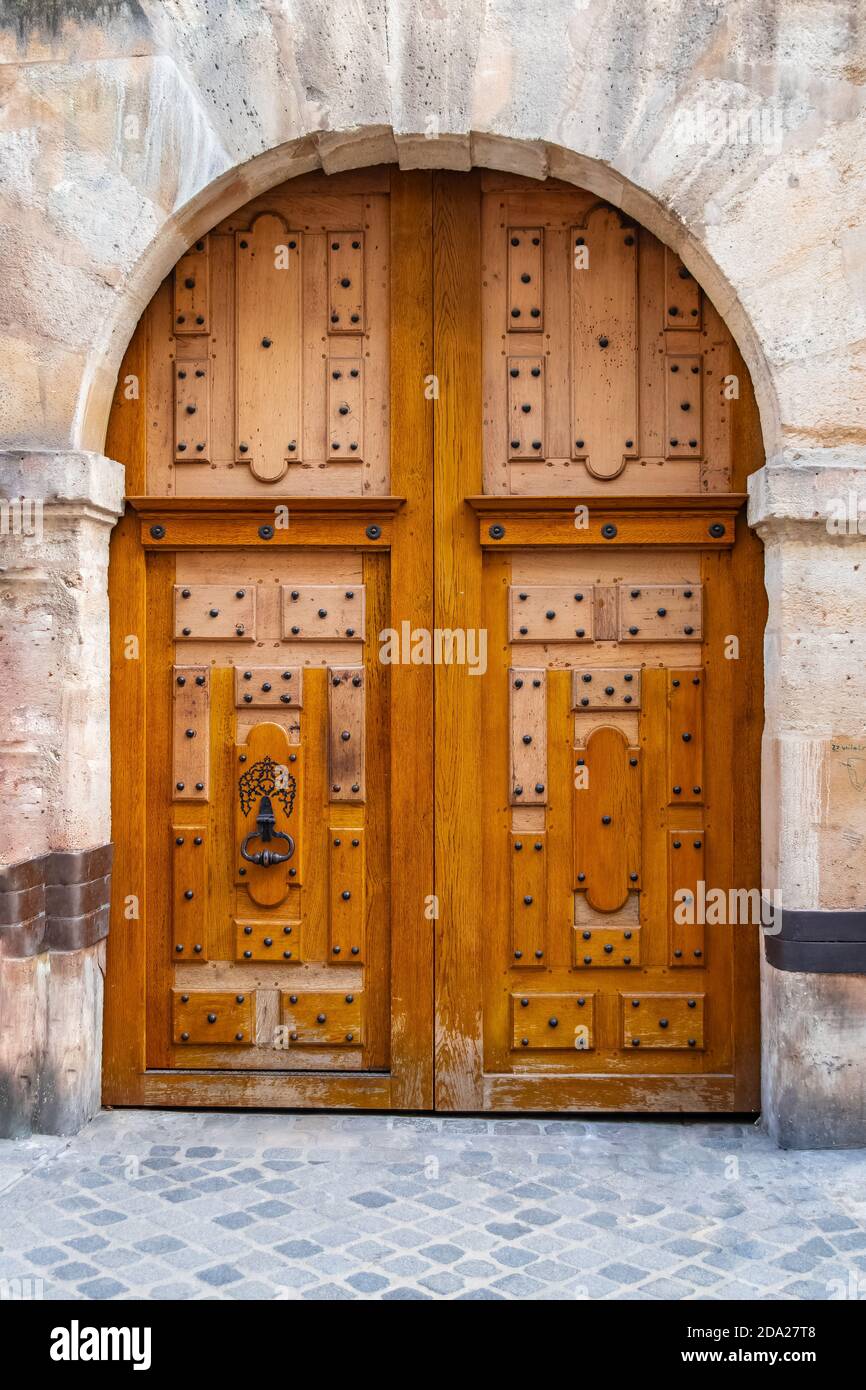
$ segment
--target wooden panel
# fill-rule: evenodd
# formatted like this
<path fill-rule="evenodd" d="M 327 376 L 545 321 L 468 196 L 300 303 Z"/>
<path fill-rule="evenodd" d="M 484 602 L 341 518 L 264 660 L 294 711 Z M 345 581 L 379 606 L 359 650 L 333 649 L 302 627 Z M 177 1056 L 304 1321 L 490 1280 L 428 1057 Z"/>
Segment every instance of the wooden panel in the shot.
<path fill-rule="evenodd" d="M 665 286 L 664 327 L 678 331 L 697 329 L 701 328 L 701 293 L 700 288 L 675 252 L 665 246 Z"/>
<path fill-rule="evenodd" d="M 638 455 L 637 376 L 637 262 L 634 231 L 622 226 L 618 214 L 602 208 L 589 215 L 586 227 L 574 230 L 573 241 L 582 236 L 588 256 L 586 269 L 576 263 L 571 272 L 572 322 L 573 457 L 583 459 L 589 472 L 598 478 L 613 479 L 621 473 L 627 459 Z"/>
<path fill-rule="evenodd" d="M 328 391 L 328 458 L 361 462 L 364 457 L 364 397 L 363 358 L 337 358 L 331 357 L 326 364 Z"/>
<path fill-rule="evenodd" d="M 256 593 L 254 587 L 214 584 L 174 585 L 175 616 L 174 636 L 177 641 L 192 640 L 253 642 L 256 636 Z"/>
<path fill-rule="evenodd" d="M 258 1048 L 272 1049 L 279 1046 L 282 1041 L 280 1023 L 279 990 L 258 988 L 255 994 L 256 1009 L 255 1028 L 255 1042 Z"/>
<path fill-rule="evenodd" d="M 542 332 L 544 327 L 543 248 L 543 229 L 539 227 L 511 227 L 507 229 L 508 251 L 508 264 L 507 331 L 512 332 Z"/>
<path fill-rule="evenodd" d="M 575 968 L 635 968 L 641 965 L 641 928 L 637 926 L 584 927 L 576 925 L 573 934 L 573 951 L 572 962 Z"/>
<path fill-rule="evenodd" d="M 546 671 L 539 669 L 513 668 L 509 672 L 511 748 L 510 769 L 510 800 L 512 805 L 544 805 L 547 799 L 547 732 Z"/>
<path fill-rule="evenodd" d="M 350 964 L 363 962 L 365 958 L 364 948 L 366 907 L 365 896 L 366 867 L 364 844 L 364 832 L 362 828 L 331 826 L 329 832 L 329 957 L 331 964 Z"/>
<path fill-rule="evenodd" d="M 288 462 L 300 460 L 302 437 L 301 401 L 302 321 L 302 283 L 298 232 L 291 232 L 281 217 L 263 213 L 247 231 L 236 233 L 236 459 L 249 464 L 254 477 L 263 482 L 275 483 L 286 473 Z"/>
<path fill-rule="evenodd" d="M 140 987 L 146 994 L 145 1049 L 143 1064 L 150 1067 L 172 1066 L 171 1023 L 171 991 L 175 968 L 172 949 L 173 885 L 171 824 L 185 819 L 179 807 L 171 805 L 172 790 L 165 770 L 170 765 L 173 691 L 170 675 L 175 657 L 175 644 L 172 639 L 174 599 L 173 586 L 176 568 L 174 555 L 152 556 L 146 565 L 146 663 L 145 720 L 147 747 L 143 781 L 147 815 L 141 831 L 146 848 L 141 883 L 131 890 L 137 893 L 142 884 L 144 888 L 146 935 L 146 953 Z M 191 806 L 188 813 L 190 820 L 204 819 L 201 806 Z M 214 677 L 211 671 L 211 721 L 213 725 Z M 137 932 L 143 931 L 141 919 L 135 923 Z M 140 787 L 134 787 L 131 794 L 141 796 Z M 136 734 L 129 730 L 130 745 Z"/>
<path fill-rule="evenodd" d="M 593 1034 L 595 995 L 591 993 L 567 994 L 561 993 L 539 994 L 514 993 L 511 997 L 512 1015 L 512 1048 L 519 1050 L 592 1050 L 595 1045 Z"/>
<path fill-rule="evenodd" d="M 481 490 L 482 467 L 480 430 L 476 427 L 482 416 L 481 363 L 480 191 L 477 173 L 463 175 L 444 171 L 434 174 L 433 270 L 434 278 L 434 365 L 439 384 L 434 441 L 435 621 L 440 628 L 481 628 L 481 568 L 475 524 L 464 498 Z M 444 665 L 434 667 L 436 706 L 435 733 L 435 891 L 439 908 L 436 923 L 436 1104 L 444 1109 L 475 1110 L 482 1101 L 482 968 L 481 931 L 484 914 L 479 871 L 482 835 L 477 811 L 482 802 L 483 680 L 468 678 L 464 667 Z"/>
<path fill-rule="evenodd" d="M 361 584 L 349 587 L 342 585 L 282 585 L 283 639 L 293 641 L 363 641 L 365 637 L 365 587 Z"/>
<path fill-rule="evenodd" d="M 307 1046 L 339 1045 L 360 1046 L 363 1041 L 362 1015 L 363 991 L 331 991 L 299 992 L 281 992 L 282 1021 L 287 1028 L 290 1047 L 296 1045 Z"/>
<path fill-rule="evenodd" d="M 328 330 L 330 334 L 355 334 L 365 332 L 364 295 L 364 232 L 329 232 L 328 253 L 328 273 L 329 295 Z"/>
<path fill-rule="evenodd" d="M 424 911 L 418 911 L 418 884 L 435 889 L 433 871 L 433 667 L 400 665 L 388 667 L 388 700 L 382 716 L 387 733 L 387 760 L 382 771 L 390 780 L 391 796 L 389 877 L 392 936 L 402 942 L 391 958 L 391 1050 L 394 1104 L 419 1109 L 433 1105 L 433 932 L 426 900 Z M 390 441 L 391 486 L 408 499 L 393 544 L 389 574 L 390 626 L 409 620 L 411 627 L 433 629 L 433 422 L 434 400 L 418 386 L 430 371 L 433 356 L 432 217 L 432 174 L 428 171 L 393 171 L 391 175 L 390 222 L 390 415 L 395 424 Z"/>
<path fill-rule="evenodd" d="M 186 961 L 206 961 L 208 957 L 208 924 L 210 907 L 208 891 L 209 867 L 209 838 L 206 824 L 183 824 L 172 825 L 172 921 L 174 958 Z"/>
<path fill-rule="evenodd" d="M 670 921 L 670 965 L 681 967 L 705 966 L 707 962 L 704 924 L 701 920 L 705 898 L 705 873 L 706 833 L 699 829 L 669 830 L 668 835 L 668 898 Z"/>
<path fill-rule="evenodd" d="M 191 335 L 204 335 L 209 333 L 209 294 L 210 288 L 209 239 L 205 237 L 196 243 L 194 247 L 180 259 L 175 268 L 174 275 L 173 330 L 176 336 Z"/>
<path fill-rule="evenodd" d="M 209 799 L 209 756 L 210 732 L 209 669 L 203 666 L 175 666 L 172 671 L 173 683 L 172 772 L 172 800 L 203 802 Z"/>
<path fill-rule="evenodd" d="M 533 833 L 511 833 L 511 956 L 513 965 L 520 968 L 541 967 L 545 964 L 545 942 L 548 910 L 547 901 L 547 860 L 545 831 Z"/>
<path fill-rule="evenodd" d="M 668 713 L 667 744 L 669 805 L 701 804 L 704 799 L 704 772 L 703 767 L 704 733 L 703 709 L 704 695 L 704 671 L 677 669 L 668 671 Z"/>
<path fill-rule="evenodd" d="M 279 708 L 285 706 L 298 709 L 302 706 L 303 668 L 276 666 L 236 666 L 235 671 L 235 702 L 238 707 L 265 708 Z"/>
<path fill-rule="evenodd" d="M 301 922 L 267 918 L 261 919 L 246 917 L 233 919 L 235 938 L 234 959 L 239 962 L 293 963 L 297 964 L 303 961 Z"/>
<path fill-rule="evenodd" d="M 640 668 L 610 668 L 594 667 L 590 669 L 575 668 L 572 675 L 572 705 L 575 710 L 624 709 L 638 710 L 640 706 L 641 675 Z"/>
<path fill-rule="evenodd" d="M 634 641 L 700 641 L 702 636 L 702 589 L 700 585 L 667 585 L 621 584 L 619 588 L 619 641 Z"/>
<path fill-rule="evenodd" d="M 229 992 L 185 991 L 172 990 L 173 1016 L 173 1042 L 182 1045 L 210 1044 L 250 1046 L 253 1042 L 253 1010 L 254 994 L 234 994 Z"/>
<path fill-rule="evenodd" d="M 284 902 L 291 882 L 301 883 L 301 830 L 302 783 L 299 749 L 290 747 L 285 729 L 273 723 L 263 722 L 252 727 L 244 744 L 236 747 L 233 795 L 235 810 L 235 878 L 238 885 L 245 888 L 253 902 L 261 906 L 274 906 Z M 289 838 L 264 839 L 256 818 L 269 808 L 275 816 L 273 831 Z M 252 862 L 241 853 L 246 841 L 248 855 L 261 855 L 260 862 Z M 289 857 L 281 862 L 273 862 L 274 853 Z"/>
<path fill-rule="evenodd" d="M 641 499 L 610 496 L 600 505 L 586 509 L 587 504 L 563 497 L 505 498 L 472 497 L 467 499 L 478 513 L 477 539 L 484 549 L 557 548 L 578 550 L 601 547 L 614 550 L 639 546 L 656 549 L 731 549 L 735 534 L 732 513 L 740 506 L 719 505 L 718 497 L 688 498 L 688 502 L 712 503 L 714 512 L 702 514 L 698 508 L 672 508 L 668 505 L 649 506 Z"/>
<path fill-rule="evenodd" d="M 175 366 L 175 461 L 181 463 L 196 463 L 209 462 L 211 457 L 210 442 L 210 363 L 206 357 L 192 359 L 184 359 Z"/>
<path fill-rule="evenodd" d="M 666 457 L 700 458 L 703 451 L 702 420 L 702 381 L 700 356 L 666 356 L 665 384 L 666 390 Z"/>
<path fill-rule="evenodd" d="M 508 454 L 510 459 L 542 460 L 546 457 L 545 440 L 545 391 L 544 358 L 509 356 L 507 360 Z"/>
<path fill-rule="evenodd" d="M 509 591 L 510 617 L 510 638 L 511 642 L 584 641 L 593 641 L 593 586 L 546 585 L 542 586 L 512 585 Z"/>
<path fill-rule="evenodd" d="M 362 803 L 365 799 L 365 757 L 366 735 L 365 710 L 365 680 L 363 667 L 330 668 L 328 672 L 329 727 L 329 797 L 332 802 Z"/>
<path fill-rule="evenodd" d="M 399 508 L 402 499 L 354 498 L 333 500 L 329 509 L 317 499 L 292 499 L 291 524 L 275 525 L 275 509 L 262 510 L 256 499 L 213 499 L 191 511 L 189 499 L 177 499 L 180 509 L 172 510 L 167 499 L 154 504 L 148 499 L 126 499 L 129 505 L 141 501 L 139 537 L 144 549 L 173 551 L 245 547 L 265 551 L 351 546 L 355 550 L 375 551 L 389 548 L 393 534 L 391 513 Z M 227 501 L 235 504 L 229 513 L 219 504 Z M 251 500 L 256 510 L 248 510 Z"/>
<path fill-rule="evenodd" d="M 704 994 L 645 993 L 647 994 L 621 994 L 622 1047 L 649 1049 L 702 1050 L 704 1045 Z"/>
<path fill-rule="evenodd" d="M 640 749 L 630 746 L 620 729 L 603 726 L 593 730 L 577 760 L 578 766 L 585 767 L 587 776 L 576 781 L 574 794 L 576 886 L 585 892 L 589 905 L 599 911 L 614 911 L 622 907 L 631 891 L 641 887 L 641 802 Z"/>

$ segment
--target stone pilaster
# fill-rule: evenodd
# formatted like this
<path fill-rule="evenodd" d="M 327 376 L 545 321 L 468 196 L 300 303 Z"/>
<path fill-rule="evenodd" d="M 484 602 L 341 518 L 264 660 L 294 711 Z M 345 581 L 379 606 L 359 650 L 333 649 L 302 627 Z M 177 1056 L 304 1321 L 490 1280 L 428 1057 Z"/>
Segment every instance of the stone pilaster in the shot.
<path fill-rule="evenodd" d="M 71 1134 L 99 1109 L 103 972 L 110 881 L 109 640 L 107 573 L 109 532 L 122 507 L 123 468 L 98 454 L 0 453 L 0 592 L 3 608 L 0 690 L 4 717 L 0 738 L 0 863 L 0 970 L 0 1134 L 7 1136 L 35 1130 Z"/>
<path fill-rule="evenodd" d="M 763 961 L 763 1117 L 770 1134 L 786 1148 L 866 1145 L 866 976 L 851 965 L 866 943 L 866 705 L 863 698 L 863 673 L 866 668 L 866 469 L 830 450 L 812 450 L 772 462 L 751 479 L 750 519 L 765 543 L 769 615 L 765 641 L 766 717 L 763 760 L 763 887 L 774 890 L 782 907 L 781 943 L 767 943 L 769 959 Z"/>

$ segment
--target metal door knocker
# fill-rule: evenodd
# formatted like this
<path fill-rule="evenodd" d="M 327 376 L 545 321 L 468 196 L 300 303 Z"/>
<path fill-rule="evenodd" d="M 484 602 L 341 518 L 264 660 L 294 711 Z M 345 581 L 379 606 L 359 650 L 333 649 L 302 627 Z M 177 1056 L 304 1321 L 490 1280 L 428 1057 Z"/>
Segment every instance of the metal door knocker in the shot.
<path fill-rule="evenodd" d="M 272 797 L 280 803 L 287 817 L 292 815 L 296 792 L 296 780 L 285 767 L 280 767 L 269 757 L 265 757 L 243 773 L 239 780 L 240 805 L 244 815 L 248 815 L 257 797 L 261 797 L 256 821 L 256 829 L 245 837 L 240 848 L 241 857 L 248 862 L 267 867 L 288 861 L 295 853 L 295 841 L 290 835 L 275 829 L 276 817 L 273 807 Z M 267 847 L 277 840 L 286 841 L 287 849 L 284 853 Z M 252 854 L 248 849 L 249 843 L 258 839 L 263 847 Z"/>

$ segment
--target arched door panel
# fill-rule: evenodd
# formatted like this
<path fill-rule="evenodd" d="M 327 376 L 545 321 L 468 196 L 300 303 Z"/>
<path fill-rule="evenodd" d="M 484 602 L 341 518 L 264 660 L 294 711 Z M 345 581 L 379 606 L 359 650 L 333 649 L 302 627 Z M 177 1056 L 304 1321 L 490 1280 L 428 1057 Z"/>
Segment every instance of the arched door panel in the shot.
<path fill-rule="evenodd" d="M 756 1104 L 757 927 L 708 920 L 706 895 L 756 883 L 761 593 L 757 548 L 742 519 L 744 476 L 759 463 L 749 382 L 727 329 L 676 256 L 620 212 L 582 190 L 499 175 L 406 174 L 386 168 L 298 179 L 257 198 L 195 242 L 153 299 L 121 371 L 108 448 L 127 463 L 131 504 L 116 537 L 112 572 L 116 876 L 106 1033 L 107 1098 L 115 1102 L 497 1109 L 746 1109 Z"/>

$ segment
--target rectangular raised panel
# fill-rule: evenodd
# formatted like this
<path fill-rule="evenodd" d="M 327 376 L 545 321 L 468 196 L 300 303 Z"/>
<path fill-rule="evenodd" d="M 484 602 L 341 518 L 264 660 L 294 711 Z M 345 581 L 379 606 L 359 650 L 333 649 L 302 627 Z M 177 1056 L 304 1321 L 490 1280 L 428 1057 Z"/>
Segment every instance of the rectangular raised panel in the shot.
<path fill-rule="evenodd" d="M 365 798 L 365 673 L 363 667 L 328 668 L 329 718 L 329 799 L 333 802 L 362 803 Z"/>
<path fill-rule="evenodd" d="M 571 275 L 572 410 L 572 457 L 583 459 L 587 469 L 595 478 L 615 479 L 628 459 L 639 455 L 637 370 L 638 366 L 636 233 L 621 224 L 617 213 L 601 208 L 589 215 L 586 228 L 572 228 L 572 251 L 577 252 L 579 242 L 585 254 L 573 257 Z"/>
<path fill-rule="evenodd" d="M 699 329 L 701 325 L 701 291 L 697 283 L 674 251 L 665 246 L 665 298 L 663 327 L 670 330 Z"/>
<path fill-rule="evenodd" d="M 235 671 L 235 703 L 238 708 L 298 708 L 302 707 L 303 668 L 278 666 L 236 666 Z"/>
<path fill-rule="evenodd" d="M 175 462 L 180 463 L 197 463 L 208 462 L 210 458 L 210 366 L 208 358 L 203 357 L 198 359 L 186 359 L 175 363 Z"/>
<path fill-rule="evenodd" d="M 545 943 L 547 912 L 547 859 L 546 832 L 511 832 L 511 964 L 516 968 L 545 967 Z"/>
<path fill-rule="evenodd" d="M 618 593 L 617 586 L 613 584 L 594 585 L 594 599 L 593 603 L 594 619 L 594 641 L 616 641 L 618 633 Z"/>
<path fill-rule="evenodd" d="M 365 913 L 365 867 L 364 832 L 362 828 L 329 827 L 329 963 L 334 964 L 357 964 L 364 961 Z"/>
<path fill-rule="evenodd" d="M 288 1031 L 289 1048 L 297 1045 L 316 1046 L 359 1046 L 363 1043 L 362 1022 L 363 991 L 358 990 L 345 991 L 281 992 L 282 1021 Z"/>
<path fill-rule="evenodd" d="M 210 742 L 209 711 L 210 670 L 204 666 L 173 666 L 172 671 L 173 688 L 172 771 L 172 799 L 177 801 L 205 802 L 209 795 L 209 746 Z"/>
<path fill-rule="evenodd" d="M 362 358 L 331 358 L 326 364 L 328 403 L 328 435 L 327 458 L 335 462 L 360 462 L 364 456 L 364 407 L 363 362 Z"/>
<path fill-rule="evenodd" d="M 329 295 L 328 330 L 330 334 L 357 334 L 365 332 L 364 311 L 364 234 L 360 232 L 328 232 L 328 275 Z"/>
<path fill-rule="evenodd" d="M 640 668 L 602 668 L 576 668 L 572 674 L 572 706 L 575 710 L 622 709 L 640 710 Z"/>
<path fill-rule="evenodd" d="M 282 634 L 285 641 L 363 641 L 365 636 L 365 589 L 363 584 L 353 585 L 282 585 Z"/>
<path fill-rule="evenodd" d="M 633 584 L 624 583 L 619 585 L 619 640 L 624 642 L 671 641 L 701 642 L 702 637 L 702 588 L 697 584 L 684 586 Z"/>
<path fill-rule="evenodd" d="M 641 965 L 640 939 L 641 926 L 617 926 L 603 927 L 574 925 L 572 948 L 572 963 L 575 969 L 604 968 L 633 968 Z"/>
<path fill-rule="evenodd" d="M 279 995 L 279 989 L 257 988 L 255 994 L 255 1043 L 259 1048 L 280 1049 L 284 1046 L 281 1035 Z"/>
<path fill-rule="evenodd" d="M 511 998 L 512 1026 L 512 1047 L 515 1051 L 546 1050 L 591 1050 L 594 1046 L 593 1030 L 595 997 L 593 993 L 567 994 L 540 994 L 512 993 Z"/>
<path fill-rule="evenodd" d="M 593 589 L 591 585 L 512 585 L 509 589 L 509 641 L 514 642 L 593 641 Z"/>
<path fill-rule="evenodd" d="M 670 925 L 670 965 L 678 967 L 702 967 L 706 965 L 705 925 L 700 919 L 704 915 L 705 891 L 705 833 L 702 829 L 692 830 L 673 830 L 668 832 L 668 914 Z"/>
<path fill-rule="evenodd" d="M 179 641 L 190 640 L 231 641 L 248 643 L 255 640 L 256 595 L 255 586 L 192 584 L 174 586 L 174 638 Z"/>
<path fill-rule="evenodd" d="M 510 332 L 542 332 L 544 327 L 543 272 L 544 234 L 541 227 L 510 227 L 508 231 L 508 285 L 506 329 Z"/>
<path fill-rule="evenodd" d="M 250 728 L 245 743 L 235 748 L 233 776 L 231 782 L 235 822 L 235 884 L 245 890 L 252 902 L 259 906 L 274 907 L 285 901 L 290 886 L 302 882 L 302 823 L 303 792 L 301 748 L 290 744 L 284 727 L 268 721 L 263 721 Z M 273 824 L 259 825 L 259 816 L 274 817 Z M 274 861 L 275 854 L 289 857 Z"/>
<path fill-rule="evenodd" d="M 682 994 L 654 993 L 634 994 L 624 993 L 620 995 L 622 1023 L 622 1047 L 636 1050 L 656 1049 L 698 1051 L 703 1049 L 704 994 Z"/>
<path fill-rule="evenodd" d="M 667 709 L 668 805 L 699 804 L 704 800 L 703 746 L 704 740 L 703 702 L 704 698 L 704 672 L 702 668 L 669 670 L 667 674 Z"/>
<path fill-rule="evenodd" d="M 263 962 L 282 965 L 300 963 L 303 959 L 301 944 L 301 922 L 273 919 L 233 918 L 235 945 L 234 959 L 238 962 Z"/>
<path fill-rule="evenodd" d="M 545 412 L 544 357 L 513 357 L 507 357 L 508 441 L 508 455 L 510 460 L 542 460 L 546 457 L 545 436 Z"/>
<path fill-rule="evenodd" d="M 547 802 L 547 728 L 546 673 L 543 669 L 525 669 L 515 668 L 509 670 L 511 750 L 510 763 L 510 803 L 517 806 L 533 805 L 542 806 Z"/>
<path fill-rule="evenodd" d="M 630 746 L 621 730 L 604 724 L 594 729 L 577 755 L 574 784 L 574 811 L 576 887 L 586 893 L 587 903 L 597 911 L 608 912 L 622 908 L 630 893 L 641 888 L 641 788 L 640 749 Z"/>
<path fill-rule="evenodd" d="M 299 233 L 289 231 L 280 216 L 268 213 L 258 216 L 250 230 L 236 233 L 236 460 L 249 463 L 252 475 L 262 482 L 277 482 L 286 472 L 288 463 L 301 459 L 302 423 L 302 278 Z"/>
<path fill-rule="evenodd" d="M 173 957 L 176 962 L 207 961 L 208 901 L 208 849 L 209 839 L 206 825 L 172 825 L 172 907 Z"/>
<path fill-rule="evenodd" d="M 665 361 L 666 411 L 666 458 L 699 458 L 702 454 L 702 383 L 701 360 L 700 356 L 667 356 Z"/>
<path fill-rule="evenodd" d="M 174 274 L 173 328 L 175 335 L 205 335 L 210 332 L 209 315 L 210 282 L 209 263 L 209 239 L 205 237 L 199 241 L 177 263 Z"/>
<path fill-rule="evenodd" d="M 173 1042 L 179 1045 L 217 1044 L 221 1045 L 248 1046 L 253 1043 L 253 1015 L 254 993 L 190 991 L 176 990 L 172 990 L 173 1019 Z"/>

